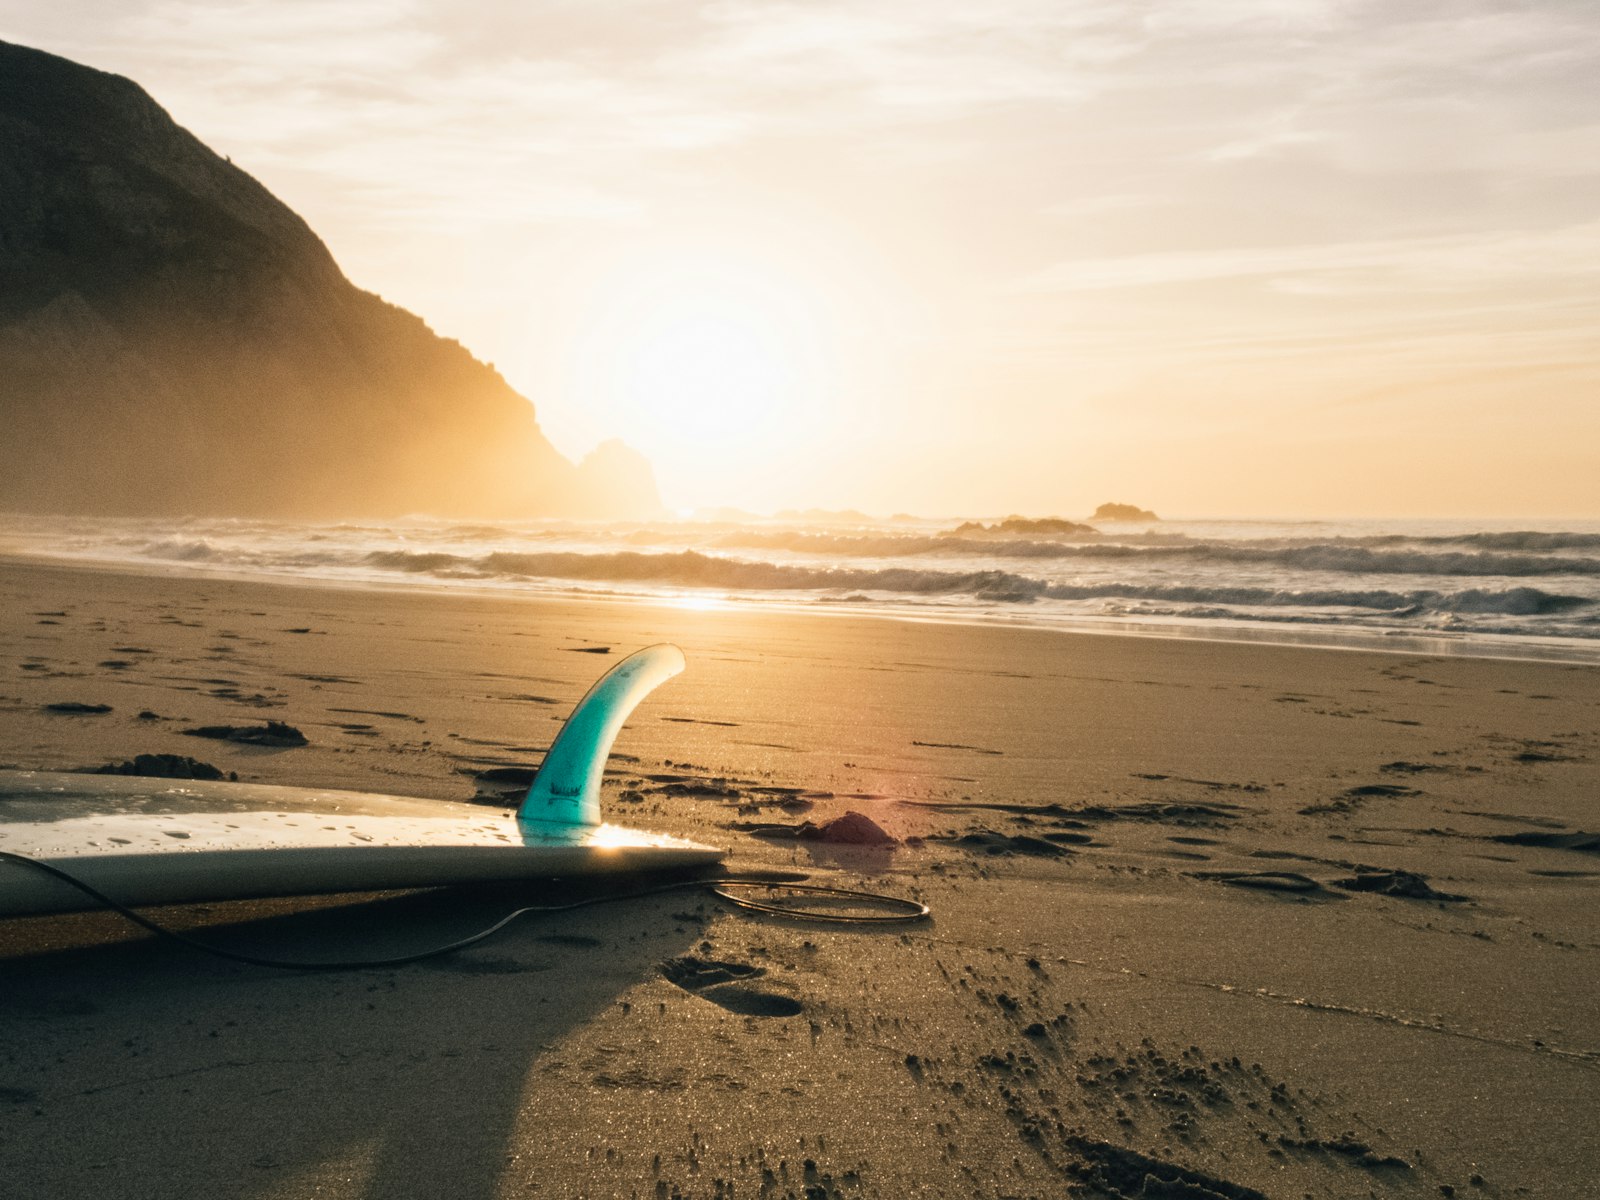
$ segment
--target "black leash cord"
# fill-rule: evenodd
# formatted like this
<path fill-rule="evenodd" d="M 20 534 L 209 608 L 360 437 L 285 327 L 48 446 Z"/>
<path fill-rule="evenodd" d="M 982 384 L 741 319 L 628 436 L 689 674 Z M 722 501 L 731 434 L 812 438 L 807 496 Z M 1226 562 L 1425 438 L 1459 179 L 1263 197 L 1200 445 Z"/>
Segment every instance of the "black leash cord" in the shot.
<path fill-rule="evenodd" d="M 729 878 L 709 881 L 705 884 L 713 895 L 741 908 L 798 919 L 836 923 L 859 924 L 897 924 L 918 922 L 931 916 L 928 906 L 916 901 L 870 893 L 815 885 Z M 896 911 L 880 915 L 832 913 L 801 909 L 733 894 L 728 889 L 759 889 L 766 889 L 769 895 L 779 890 L 790 892 L 855 899 L 893 907 Z"/>
<path fill-rule="evenodd" d="M 463 938 L 414 953 L 380 959 L 329 961 L 296 961 L 270 958 L 217 947 L 159 924 L 69 872 L 50 863 L 21 854 L 0 850 L 0 860 L 30 867 L 70 885 L 108 909 L 156 935 L 219 958 L 255 966 L 286 970 L 327 971 L 394 967 L 431 959 L 462 950 L 487 940 L 524 915 L 570 911 L 585 907 L 678 891 L 707 889 L 714 895 L 740 907 L 800 919 L 852 923 L 904 922 L 923 919 L 929 914 L 926 906 L 895 898 L 812 885 L 803 887 L 759 876 L 677 881 L 627 893 L 592 897 L 564 904 L 520 906 L 486 928 Z M 784 888 L 906 906 L 918 910 L 915 914 L 883 916 L 845 916 L 814 913 L 751 901 L 722 892 L 724 886 Z"/>

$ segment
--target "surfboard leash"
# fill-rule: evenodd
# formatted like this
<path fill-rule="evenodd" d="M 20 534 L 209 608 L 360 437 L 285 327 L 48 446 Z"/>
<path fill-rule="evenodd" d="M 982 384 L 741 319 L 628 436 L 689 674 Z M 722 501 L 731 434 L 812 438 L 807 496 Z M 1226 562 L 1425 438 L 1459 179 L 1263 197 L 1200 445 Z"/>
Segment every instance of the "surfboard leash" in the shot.
<path fill-rule="evenodd" d="M 329 961 L 295 961 L 250 954 L 207 943 L 164 925 L 99 890 L 94 885 L 47 861 L 0 849 L 0 860 L 39 871 L 75 888 L 102 906 L 157 936 L 212 956 L 249 965 L 285 970 L 328 971 L 396 967 L 448 955 L 486 941 L 523 916 L 561 912 L 678 891 L 703 890 L 737 908 L 799 921 L 872 926 L 913 923 L 932 918 L 928 906 L 917 901 L 860 891 L 804 883 L 807 875 L 787 872 L 673 881 L 626 893 L 590 897 L 562 904 L 521 906 L 474 934 L 417 952 L 377 959 Z M 875 905 L 886 911 L 876 913 L 832 911 L 782 903 L 784 893 L 830 898 L 857 907 Z M 727 890 L 742 892 L 765 890 L 764 900 Z"/>

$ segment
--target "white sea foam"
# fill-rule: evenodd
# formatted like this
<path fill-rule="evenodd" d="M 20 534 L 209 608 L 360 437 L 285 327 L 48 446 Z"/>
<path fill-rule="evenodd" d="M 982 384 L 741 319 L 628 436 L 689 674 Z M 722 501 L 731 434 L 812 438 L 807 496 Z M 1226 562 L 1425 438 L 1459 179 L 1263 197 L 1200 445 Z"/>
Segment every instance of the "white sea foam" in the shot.
<path fill-rule="evenodd" d="M 194 541 L 177 539 L 164 539 L 141 546 L 138 551 L 145 557 L 182 562 L 198 562 L 215 559 L 219 553 L 211 544 L 203 540 Z"/>
<path fill-rule="evenodd" d="M 264 521 L 0 517 L 0 551 L 152 564 L 179 569 L 430 587 L 473 587 L 516 592 L 580 591 L 656 597 L 697 593 L 756 603 L 819 603 L 884 614 L 1116 628 L 1166 623 L 1193 629 L 1254 629 L 1259 637 L 1330 638 L 1353 631 L 1374 635 L 1442 635 L 1465 645 L 1541 644 L 1585 662 L 1600 655 L 1600 521 L 1536 529 L 1439 522 L 1171 522 L 1090 532 L 955 530 L 957 522 L 897 522 L 847 528 L 774 523 L 671 523 L 598 526 L 544 522 L 450 522 L 421 519 L 314 525 Z"/>

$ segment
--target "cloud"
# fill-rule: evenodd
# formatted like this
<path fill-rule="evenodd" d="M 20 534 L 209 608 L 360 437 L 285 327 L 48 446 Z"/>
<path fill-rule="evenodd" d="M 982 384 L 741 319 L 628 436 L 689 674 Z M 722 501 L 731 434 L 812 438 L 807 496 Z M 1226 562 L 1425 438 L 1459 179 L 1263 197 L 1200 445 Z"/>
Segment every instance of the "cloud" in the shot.
<path fill-rule="evenodd" d="M 1322 290 L 1359 291 L 1386 290 L 1401 286 L 1411 290 L 1485 288 L 1534 279 L 1600 278 L 1600 220 L 1540 231 L 1509 231 L 1354 242 L 1227 248 L 1078 259 L 1059 262 L 1017 283 L 1018 290 L 1042 292 L 1166 286 L 1251 277 L 1288 277 L 1330 274 L 1343 276 Z"/>
<path fill-rule="evenodd" d="M 1600 227 L 1592 218 L 1600 157 L 1600 7 L 1505 0 L 994 0 L 551 0 L 532 6 L 451 0 L 55 0 L 0 17 L 1 33 L 136 78 L 183 123 L 303 212 L 356 280 L 420 310 L 517 377 L 557 379 L 546 325 L 504 314 L 558 313 L 602 275 L 616 244 L 731 228 L 750 241 L 849 248 L 892 282 L 881 294 L 927 315 L 919 359 L 930 379 L 1027 373 L 1040 395 L 1077 389 L 1085 377 L 1136 377 L 1152 359 L 1305 360 L 1308 374 L 1339 372 L 1358 360 L 1376 376 L 1424 361 L 1529 362 L 1579 355 L 1592 335 Z"/>
<path fill-rule="evenodd" d="M 419 218 L 421 205 L 400 199 L 408 189 L 469 220 L 506 212 L 506 191 L 526 199 L 531 220 L 639 213 L 662 188 L 714 186 L 729 167 L 706 152 L 756 150 L 799 139 L 851 153 L 1015 176 L 1033 159 L 1062 161 L 1067 186 L 1025 200 L 1035 211 L 1091 203 L 1095 194 L 1215 186 L 1208 172 L 1317 164 L 1348 174 L 1510 170 L 1578 179 L 1600 159 L 1589 91 L 1600 13 L 1577 6 L 1505 7 L 1480 0 L 1376 5 L 1334 0 L 1167 0 L 1146 4 L 1049 0 L 746 0 L 740 3 L 556 3 L 512 11 L 482 0 L 131 0 L 110 17 L 66 0 L 11 20 L 48 33 L 48 42 L 140 79 L 189 126 L 245 164 L 320 175 L 369 197 L 392 196 L 395 217 Z"/>

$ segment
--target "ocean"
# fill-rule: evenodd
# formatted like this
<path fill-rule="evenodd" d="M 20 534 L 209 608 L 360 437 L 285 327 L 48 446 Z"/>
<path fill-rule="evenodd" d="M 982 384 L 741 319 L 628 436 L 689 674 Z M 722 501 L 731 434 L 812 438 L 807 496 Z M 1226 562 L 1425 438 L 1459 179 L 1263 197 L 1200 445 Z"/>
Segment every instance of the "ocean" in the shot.
<path fill-rule="evenodd" d="M 1600 663 L 1600 522 L 1504 522 L 1446 520 L 1185 520 L 1100 524 L 1090 533 L 1060 523 L 954 519 L 683 521 L 606 525 L 543 521 L 464 522 L 424 518 L 325 524 L 218 518 L 72 518 L 0 515 L 0 554 L 309 582 L 644 599 L 691 605 L 795 606 L 908 619 L 1356 647 Z"/>

